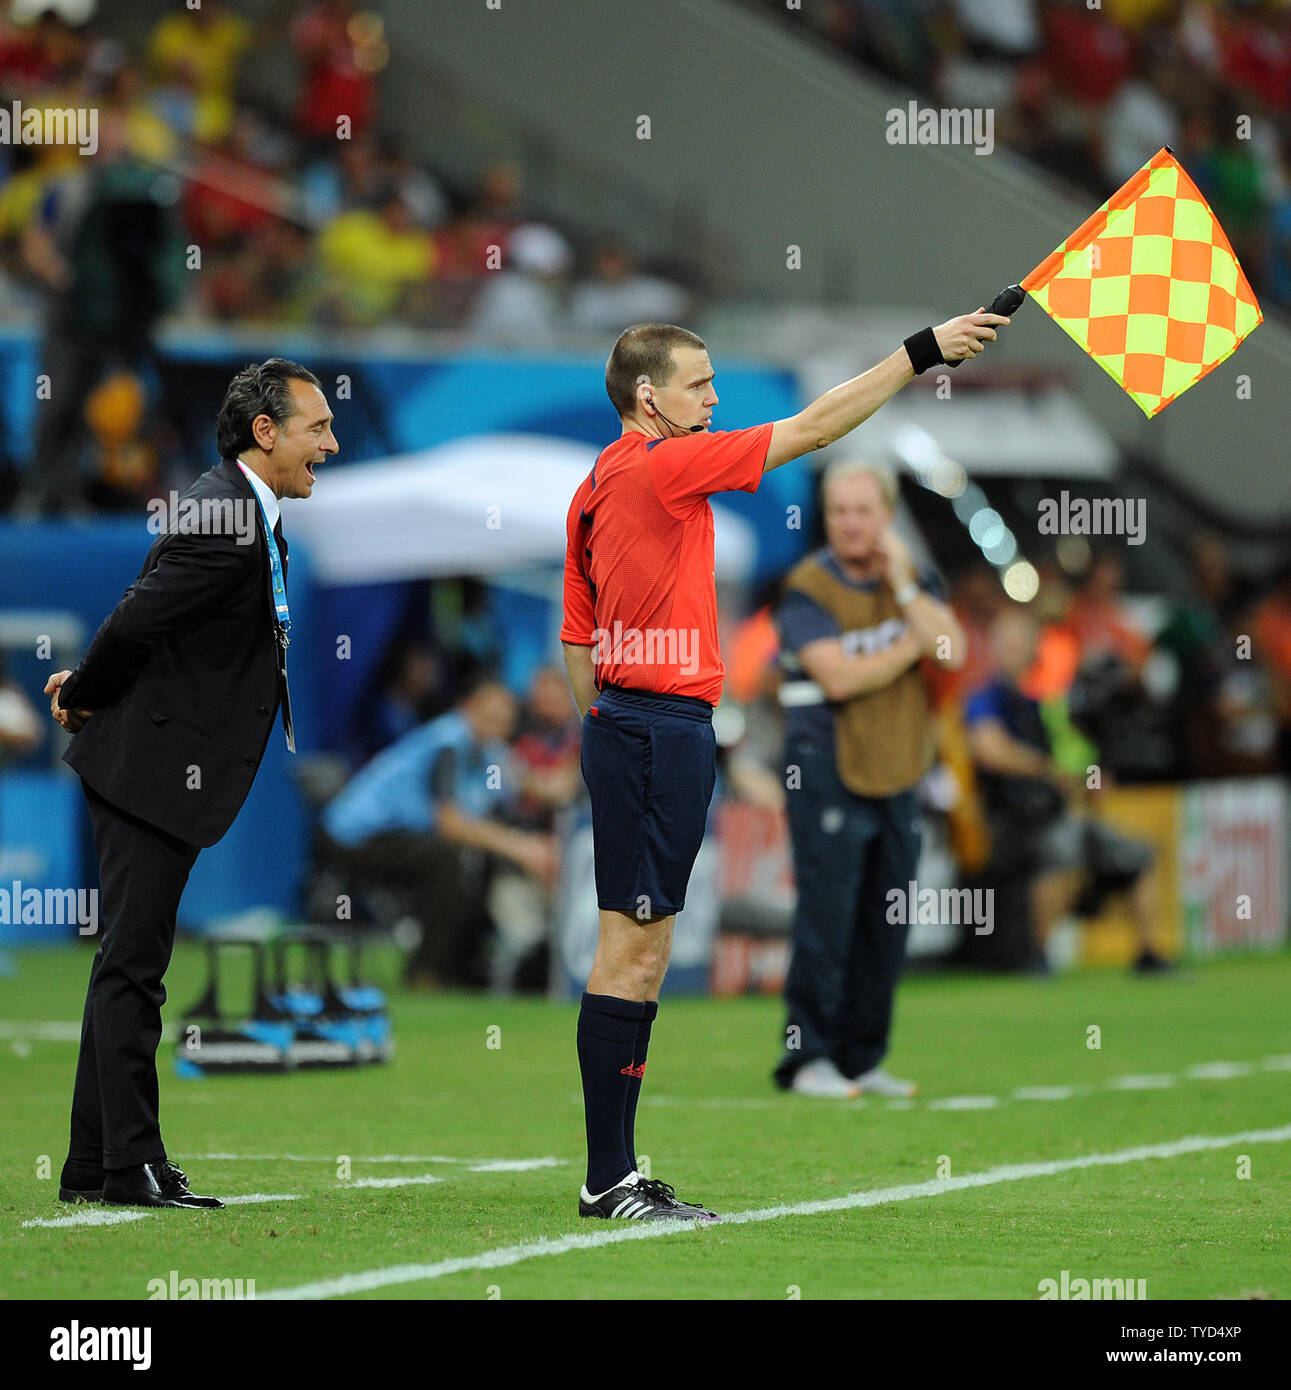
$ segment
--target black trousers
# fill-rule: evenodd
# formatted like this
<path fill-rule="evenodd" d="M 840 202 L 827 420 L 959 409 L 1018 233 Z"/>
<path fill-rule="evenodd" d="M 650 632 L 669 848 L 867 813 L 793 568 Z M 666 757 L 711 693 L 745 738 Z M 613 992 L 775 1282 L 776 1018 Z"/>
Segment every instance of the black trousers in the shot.
<path fill-rule="evenodd" d="M 90 973 L 72 1104 L 69 1158 L 118 1170 L 166 1156 L 159 1128 L 156 1053 L 162 1032 L 161 1009 L 167 996 L 162 980 L 171 958 L 179 900 L 200 850 L 120 810 L 82 783 L 91 819 L 100 872 L 100 943 Z"/>
<path fill-rule="evenodd" d="M 888 891 L 905 890 L 917 871 L 922 837 L 914 788 L 884 798 L 856 796 L 839 781 L 832 750 L 789 744 L 784 759 L 801 770 L 801 786 L 788 794 L 787 808 L 797 893 L 792 932 L 792 955 L 784 992 L 787 1009 L 786 1048 L 774 1077 L 786 1089 L 801 1066 L 819 1057 L 831 1058 L 845 1077 L 854 1078 L 876 1066 L 887 1053 L 895 990 L 904 965 L 908 923 L 888 921 Z"/>
<path fill-rule="evenodd" d="M 413 910 L 423 929 L 422 942 L 406 964 L 409 979 L 428 973 L 444 985 L 472 984 L 472 967 L 488 925 L 486 903 L 490 858 L 481 852 L 471 853 L 432 831 L 391 830 L 376 834 L 354 846 L 342 846 L 327 838 L 324 842 L 327 853 L 341 866 L 374 879 L 409 889 L 414 901 Z"/>

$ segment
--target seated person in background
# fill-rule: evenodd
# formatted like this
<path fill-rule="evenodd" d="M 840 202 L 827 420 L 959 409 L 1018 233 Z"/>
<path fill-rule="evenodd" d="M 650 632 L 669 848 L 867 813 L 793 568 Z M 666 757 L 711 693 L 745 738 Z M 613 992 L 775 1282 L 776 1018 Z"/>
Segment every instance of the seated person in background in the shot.
<path fill-rule="evenodd" d="M 581 725 L 571 699 L 567 677 L 553 665 L 544 665 L 535 670 L 521 714 L 518 731 L 511 747 L 512 757 L 521 774 L 521 790 L 506 815 L 509 822 L 526 829 L 551 831 L 557 809 L 572 802 L 582 787 L 580 765 Z"/>
<path fill-rule="evenodd" d="M 1144 973 L 1169 968 L 1153 948 L 1154 887 L 1151 874 L 1152 848 L 1070 808 L 1068 801 L 1083 790 L 1083 779 L 1056 764 L 1039 704 L 1019 687 L 1035 656 L 1037 632 L 1035 620 L 1028 611 L 1017 606 L 1002 613 L 991 626 L 990 638 L 997 676 L 966 699 L 964 718 L 991 828 L 993 848 L 985 877 L 1024 876 L 1029 880 L 1029 904 L 1037 964 L 1043 969 L 1045 945 L 1054 924 L 1074 910 L 1091 917 L 1110 893 L 1125 892 L 1139 947 L 1134 969 Z"/>
<path fill-rule="evenodd" d="M 1272 688 L 1273 700 L 1279 726 L 1277 745 L 1281 771 L 1291 774 L 1291 562 L 1283 566 L 1275 577 L 1271 592 L 1255 607 L 1251 615 L 1251 626 L 1244 630 L 1254 634 L 1256 652 L 1263 661 Z"/>
<path fill-rule="evenodd" d="M 497 859 L 509 861 L 537 880 L 550 884 L 556 873 L 556 850 L 550 835 L 507 827 L 494 818 L 514 778 L 506 743 L 517 716 L 514 697 L 497 679 L 484 674 L 449 712 L 403 736 L 366 765 L 324 808 L 321 819 L 325 847 L 341 865 L 413 887 L 424 938 L 407 966 L 410 984 L 475 984 L 489 869 Z"/>
<path fill-rule="evenodd" d="M 541 666 L 534 674 L 520 719 L 520 729 L 509 751 L 519 778 L 519 791 L 500 811 L 507 823 L 525 831 L 547 834 L 554 830 L 558 810 L 575 800 L 582 788 L 580 765 L 581 725 L 571 698 L 567 677 L 553 666 Z M 523 966 L 546 940 L 551 922 L 551 885 L 504 863 L 491 881 L 488 900 L 489 913 L 497 929 L 490 966 L 490 983 L 496 991 L 509 991 L 515 984 Z"/>
<path fill-rule="evenodd" d="M 1137 628 L 1123 597 L 1125 566 L 1120 556 L 1114 551 L 1102 551 L 1095 556 L 1067 611 L 1067 621 L 1079 643 L 1081 661 L 1109 653 L 1117 654 L 1137 675 L 1140 671 L 1150 650 L 1150 643 Z"/>
<path fill-rule="evenodd" d="M 950 596 L 951 605 L 965 634 L 967 645 L 967 656 L 965 664 L 948 684 L 954 693 L 970 692 L 985 684 L 993 673 L 990 652 L 989 634 L 991 623 L 1009 602 L 994 568 L 984 561 L 967 565 L 955 578 Z"/>
<path fill-rule="evenodd" d="M 592 253 L 589 276 L 576 284 L 570 297 L 568 315 L 571 328 L 588 333 L 619 333 L 624 324 L 639 322 L 682 323 L 688 315 L 690 297 L 685 289 L 661 277 L 646 274 L 639 270 L 632 252 L 624 243 L 611 238 L 597 246 Z"/>
<path fill-rule="evenodd" d="M 447 701 L 439 699 L 445 681 L 442 663 L 434 648 L 423 638 L 398 639 L 387 651 L 378 676 L 376 693 L 360 705 L 346 750 L 352 768 L 357 769 L 378 753 L 415 728 L 429 716 L 442 710 Z"/>
<path fill-rule="evenodd" d="M 369 327 L 398 316 L 416 322 L 425 314 L 430 298 L 430 281 L 436 266 L 434 247 L 428 232 L 416 224 L 415 214 L 398 186 L 386 185 L 368 207 L 341 213 L 321 230 L 317 244 L 325 284 L 316 308 L 326 323 Z"/>
<path fill-rule="evenodd" d="M 3 652 L 0 652 L 0 768 L 5 764 L 7 754 L 20 759 L 36 749 L 42 741 L 44 730 L 34 708 L 19 685 L 9 678 Z"/>

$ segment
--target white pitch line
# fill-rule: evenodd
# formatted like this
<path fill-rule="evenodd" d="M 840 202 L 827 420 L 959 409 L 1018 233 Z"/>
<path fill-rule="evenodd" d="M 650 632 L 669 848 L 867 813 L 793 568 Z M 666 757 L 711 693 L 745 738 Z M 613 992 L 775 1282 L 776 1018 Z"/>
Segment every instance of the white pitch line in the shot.
<path fill-rule="evenodd" d="M 81 1020 L 0 1020 L 0 1040 L 19 1039 L 55 1042 L 80 1042 L 82 1026 Z M 176 1024 L 165 1024 L 163 1028 L 163 1040 L 172 1040 L 178 1036 L 178 1029 Z"/>
<path fill-rule="evenodd" d="M 469 1172 L 521 1172 L 560 1166 L 568 1161 L 555 1158 L 540 1158 L 536 1159 L 506 1160 L 492 1160 L 470 1165 Z"/>
<path fill-rule="evenodd" d="M 1272 1071 L 1291 1070 L 1291 1055 L 1268 1057 L 1259 1062 L 1204 1062 L 1189 1066 L 1180 1074 L 1131 1074 L 1109 1079 L 1099 1087 L 1088 1085 L 1035 1086 L 1017 1088 L 1010 1094 L 1014 1101 L 1058 1101 L 1091 1094 L 1096 1090 L 1131 1091 L 1171 1088 L 1182 1080 L 1226 1080 L 1253 1075 L 1257 1070 Z M 659 1106 L 687 1106 L 703 1109 L 742 1109 L 767 1110 L 784 1108 L 784 1099 L 725 1097 L 681 1097 L 662 1095 L 642 1096 L 644 1104 Z M 891 1110 L 929 1109 L 947 1111 L 966 1111 L 995 1108 L 1007 1098 L 994 1096 L 953 1096 L 916 1100 L 890 1100 L 886 1107 Z M 840 1100 L 838 1108 L 861 1108 L 865 1102 L 863 1098 L 849 1101 Z M 571 1103 L 582 1103 L 581 1095 L 570 1094 Z"/>
<path fill-rule="evenodd" d="M 1112 1079 L 1106 1083 L 1106 1089 L 1121 1090 L 1165 1089 L 1172 1087 L 1177 1079 L 1172 1074 L 1130 1074 Z"/>
<path fill-rule="evenodd" d="M 66 1021 L 44 1021 L 0 1020 L 0 1039 L 14 1039 L 67 1042 L 80 1040 L 82 1026 L 80 1022 Z"/>
<path fill-rule="evenodd" d="M 1230 1062 L 1212 1062 L 1189 1066 L 1184 1073 L 1189 1079 L 1210 1080 L 1225 1080 L 1248 1075 L 1255 1070 L 1254 1064 L 1247 1062 L 1234 1063 Z"/>
<path fill-rule="evenodd" d="M 56 1228 L 105 1226 L 134 1221 L 158 1214 L 155 1210 L 129 1209 L 114 1211 L 87 1205 L 86 1211 L 55 1218 L 34 1218 L 21 1223 L 26 1227 Z M 529 1171 L 566 1165 L 568 1160 L 553 1157 L 513 1160 L 470 1160 L 458 1158 L 431 1160 L 415 1157 L 388 1155 L 383 1157 L 350 1160 L 354 1162 L 415 1162 L 436 1161 L 469 1165 L 468 1171 L 479 1172 Z M 360 1188 L 379 1189 L 436 1184 L 446 1179 L 428 1175 L 382 1178 L 363 1178 L 339 1184 L 338 1188 Z M 226 1206 L 258 1204 L 302 1200 L 302 1193 L 254 1193 L 223 1197 Z M 209 1154 L 183 1156 L 187 1160 L 194 1157 L 208 1159 L 252 1159 L 259 1161 L 288 1158 L 299 1161 L 323 1162 L 334 1166 L 335 1156 L 307 1160 L 299 1155 L 254 1155 Z"/>
<path fill-rule="evenodd" d="M 55 1218 L 35 1218 L 26 1220 L 21 1223 L 24 1228 L 58 1228 L 115 1225 L 144 1219 L 154 1213 L 143 1210 L 107 1210 L 93 1208 L 84 1212 Z"/>
<path fill-rule="evenodd" d="M 1244 1144 L 1285 1142 L 1291 1140 L 1290 1124 L 1274 1129 L 1248 1131 L 1226 1136 L 1194 1136 L 1164 1143 L 1050 1161 L 1006 1165 L 962 1176 L 852 1193 L 841 1197 L 744 1211 L 724 1217 L 722 1225 L 736 1225 L 882 1205 L 961 1190 L 1097 1167 L 1126 1164 L 1157 1158 L 1168 1158 Z M 541 1240 L 425 1264 L 408 1264 L 371 1270 L 257 1294 L 260 1299 L 307 1300 L 344 1296 L 404 1284 L 425 1282 L 456 1273 L 512 1266 L 531 1259 L 608 1246 L 628 1241 L 665 1237 L 683 1233 L 698 1234 L 690 1222 L 625 1222 L 622 1228 Z"/>
<path fill-rule="evenodd" d="M 1053 1101 L 1069 1099 L 1077 1094 L 1078 1088 L 1071 1086 L 1035 1086 L 1016 1088 L 1012 1094 L 1014 1099 L 1020 1100 Z"/>
<path fill-rule="evenodd" d="M 359 1188 L 382 1189 L 416 1185 L 424 1185 L 442 1182 L 446 1179 L 431 1175 L 423 1175 L 417 1176 L 408 1175 L 385 1178 L 365 1178 L 357 1179 L 338 1185 L 343 1188 Z"/>
<path fill-rule="evenodd" d="M 116 1210 L 91 1206 L 83 1212 L 55 1218 L 32 1218 L 21 1223 L 25 1227 L 55 1228 L 107 1226 L 131 1222 L 159 1215 L 162 1209 L 137 1209 L 131 1208 Z M 281 1202 L 299 1200 L 302 1194 L 272 1194 L 256 1193 L 226 1197 L 222 1199 L 226 1206 Z"/>
<path fill-rule="evenodd" d="M 492 1165 L 522 1165 L 528 1169 L 565 1165 L 569 1160 L 551 1156 L 520 1159 L 473 1158 L 439 1155 L 406 1155 L 386 1154 L 369 1156 L 348 1156 L 350 1164 L 451 1164 L 466 1165 L 473 1171 L 506 1171 Z M 175 1157 L 191 1162 L 197 1161 L 264 1162 L 284 1161 L 326 1164 L 334 1167 L 341 1154 L 256 1153 L 208 1152 L 199 1154 L 180 1154 Z"/>
<path fill-rule="evenodd" d="M 784 1101 L 770 1098 L 742 1097 L 703 1097 L 695 1098 L 648 1094 L 641 1097 L 641 1102 L 654 1106 L 667 1106 L 680 1105 L 709 1109 L 770 1110 L 784 1108 Z M 582 1097 L 578 1096 L 578 1103 L 582 1104 Z"/>

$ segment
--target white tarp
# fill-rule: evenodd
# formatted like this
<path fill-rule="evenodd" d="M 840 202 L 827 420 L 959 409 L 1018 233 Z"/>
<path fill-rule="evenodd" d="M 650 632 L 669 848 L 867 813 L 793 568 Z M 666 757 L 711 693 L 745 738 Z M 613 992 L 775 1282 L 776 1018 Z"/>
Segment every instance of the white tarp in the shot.
<path fill-rule="evenodd" d="M 344 584 L 468 574 L 483 577 L 533 566 L 558 566 L 564 563 L 566 514 L 574 492 L 590 470 L 599 452 L 592 446 L 553 437 L 518 433 L 482 435 L 383 460 L 348 466 L 325 463 L 319 467 L 312 498 L 283 500 L 284 529 L 291 543 L 298 538 L 308 547 L 313 570 L 321 584 Z M 719 504 L 714 505 L 716 574 L 719 580 L 740 581 L 749 575 L 755 554 L 754 528 Z"/>

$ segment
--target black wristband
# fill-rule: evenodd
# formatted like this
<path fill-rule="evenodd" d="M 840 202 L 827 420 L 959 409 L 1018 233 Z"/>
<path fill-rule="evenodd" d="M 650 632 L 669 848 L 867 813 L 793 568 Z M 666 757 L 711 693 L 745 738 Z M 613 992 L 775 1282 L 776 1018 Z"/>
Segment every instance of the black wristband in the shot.
<path fill-rule="evenodd" d="M 916 375 L 921 374 L 931 367 L 946 364 L 939 347 L 933 328 L 928 327 L 904 340 L 904 345 Z"/>

